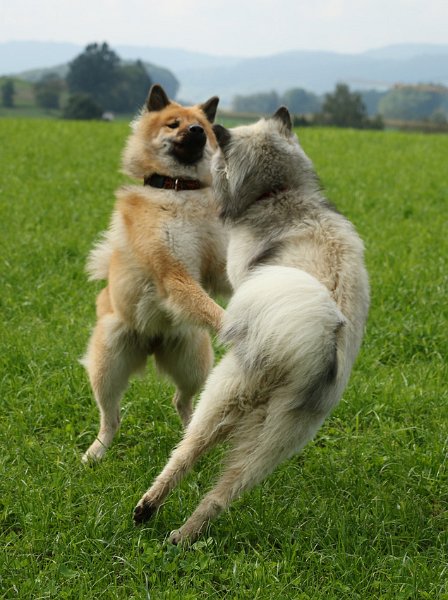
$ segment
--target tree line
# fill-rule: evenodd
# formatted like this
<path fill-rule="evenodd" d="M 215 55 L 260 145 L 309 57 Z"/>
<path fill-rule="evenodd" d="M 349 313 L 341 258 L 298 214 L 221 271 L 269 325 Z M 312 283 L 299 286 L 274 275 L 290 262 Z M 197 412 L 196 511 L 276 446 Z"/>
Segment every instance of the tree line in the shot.
<path fill-rule="evenodd" d="M 434 123 L 448 123 L 448 88 L 433 85 L 397 86 L 388 91 L 382 92 L 375 90 L 353 91 L 345 84 L 336 84 L 335 90 L 321 97 L 302 88 L 291 89 L 280 95 L 274 91 L 235 97 L 232 104 L 233 111 L 242 113 L 270 114 L 281 104 L 286 105 L 295 116 L 297 124 L 324 124 L 362 128 L 365 127 L 382 128 L 382 118 L 409 121 L 420 121 L 427 120 Z"/>
<path fill-rule="evenodd" d="M 322 97 L 302 88 L 293 88 L 281 94 L 274 91 L 235 96 L 232 107 L 233 111 L 240 113 L 271 114 L 282 104 L 287 106 L 298 124 L 325 124 L 341 126 L 382 128 L 382 119 L 410 121 L 428 121 L 439 124 L 446 124 L 448 120 L 448 88 L 435 85 L 396 86 L 388 91 L 382 92 L 376 90 L 352 91 L 347 85 L 340 83 L 329 93 Z M 143 103 L 152 81 L 147 67 L 140 61 L 126 63 L 105 43 L 88 45 L 68 66 L 68 71 L 65 77 L 53 72 L 43 76 L 34 86 L 35 104 L 44 109 L 63 110 L 63 116 L 70 118 L 100 118 L 106 111 L 120 113 L 134 113 Z M 155 73 L 156 80 L 162 83 L 171 97 L 175 97 L 179 85 L 175 77 L 167 70 L 151 65 L 151 73 Z M 13 78 L 4 78 L 0 85 L 2 106 L 14 107 L 16 90 Z M 62 98 L 67 98 L 62 106 Z"/>
<path fill-rule="evenodd" d="M 294 124 L 303 126 L 315 124 L 328 125 L 336 125 L 342 127 L 371 128 L 383 128 L 382 118 L 369 118 L 367 109 L 359 93 L 351 92 L 348 86 L 344 84 L 337 84 L 333 92 L 327 94 L 322 98 L 315 94 L 301 88 L 293 88 L 280 95 L 274 91 L 244 96 L 235 96 L 232 109 L 237 112 L 269 114 L 276 110 L 279 105 L 286 105 L 294 116 Z"/>

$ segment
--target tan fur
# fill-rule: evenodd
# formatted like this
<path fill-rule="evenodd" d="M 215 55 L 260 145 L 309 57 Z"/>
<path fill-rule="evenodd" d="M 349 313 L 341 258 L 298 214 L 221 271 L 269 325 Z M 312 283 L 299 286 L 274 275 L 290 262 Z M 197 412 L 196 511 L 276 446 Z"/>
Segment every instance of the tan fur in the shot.
<path fill-rule="evenodd" d="M 179 192 L 143 186 L 128 186 L 119 190 L 110 228 L 92 251 L 87 265 L 92 279 L 107 279 L 108 283 L 97 297 L 97 321 L 83 362 L 87 370 L 100 413 L 100 430 L 97 438 L 83 456 L 83 460 L 100 459 L 111 442 L 119 425 L 119 403 L 131 374 L 144 368 L 148 354 L 153 354 L 158 368 L 173 379 L 177 388 L 173 401 L 184 425 L 188 423 L 192 410 L 192 398 L 203 385 L 213 361 L 210 338 L 204 327 L 215 333 L 220 330 L 224 311 L 206 293 L 227 294 L 229 288 L 225 271 L 226 236 L 217 216 L 217 209 L 210 188 L 210 161 L 216 142 L 211 126 L 200 106 L 187 108 L 171 103 L 161 110 L 144 110 L 134 125 L 123 156 L 123 170 L 136 177 L 143 178 L 155 173 L 173 177 L 199 179 L 203 186 L 199 190 Z M 194 165 L 179 163 L 169 154 L 173 142 L 181 141 L 189 126 L 197 124 L 205 130 L 207 139 L 202 158 Z M 180 125 L 172 130 L 167 124 L 177 121 Z"/>

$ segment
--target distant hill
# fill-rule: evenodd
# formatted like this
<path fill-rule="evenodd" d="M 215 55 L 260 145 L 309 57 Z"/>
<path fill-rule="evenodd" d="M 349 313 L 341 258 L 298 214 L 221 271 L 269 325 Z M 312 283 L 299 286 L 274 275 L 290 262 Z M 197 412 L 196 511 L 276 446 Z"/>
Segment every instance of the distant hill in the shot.
<path fill-rule="evenodd" d="M 354 55 L 325 52 L 295 51 L 264 57 L 242 60 L 234 65 L 220 68 L 182 69 L 175 71 L 181 83 L 179 95 L 184 98 L 197 100 L 214 93 L 219 94 L 223 104 L 229 103 L 236 94 L 246 94 L 274 90 L 281 93 L 292 87 L 301 87 L 319 94 L 332 90 L 337 82 L 344 82 L 357 89 L 386 89 L 395 83 L 409 83 L 432 82 L 448 85 L 448 46 L 440 47 L 439 53 L 417 54 L 410 56 L 406 53 L 404 58 L 374 57 L 367 53 Z"/>
<path fill-rule="evenodd" d="M 216 56 L 203 53 L 193 52 L 180 49 L 153 47 L 117 45 L 116 48 L 117 53 L 123 58 L 132 59 L 140 58 L 147 61 L 162 65 L 176 72 L 181 70 L 195 68 L 193 69 L 214 68 L 229 67 L 238 63 L 243 57 Z"/>
<path fill-rule="evenodd" d="M 376 49 L 374 49 L 364 52 L 364 56 L 368 56 L 372 58 L 404 60 L 423 55 L 429 56 L 434 55 L 446 55 L 448 51 L 448 45 L 432 44 L 395 44 Z"/>
<path fill-rule="evenodd" d="M 21 72 L 51 67 L 58 64 L 68 63 L 84 50 L 85 46 L 69 43 L 24 41 L 18 42 L 0 42 L 0 75 L 9 75 Z M 199 68 L 230 66 L 238 62 L 241 58 L 213 56 L 203 53 L 192 52 L 180 49 L 125 45 L 119 45 L 109 44 L 112 48 L 122 59 L 133 60 L 140 59 L 147 62 L 158 64 L 175 71 L 187 68 Z"/>
<path fill-rule="evenodd" d="M 222 57 L 176 49 L 133 46 L 112 46 L 123 59 L 140 59 L 169 68 L 180 82 L 178 97 L 186 101 L 201 101 L 214 94 L 221 96 L 221 106 L 228 106 L 236 94 L 249 94 L 264 91 L 275 90 L 280 93 L 293 87 L 302 87 L 319 94 L 332 90 L 337 81 L 342 81 L 357 89 L 384 89 L 395 83 L 411 83 L 430 82 L 448 85 L 448 45 L 414 44 L 404 44 L 375 49 L 359 54 L 344 54 L 329 52 L 305 51 L 292 51 L 258 58 Z M 84 49 L 80 46 L 70 44 L 33 42 L 12 42 L 0 44 L 0 74 L 15 73 L 29 69 L 49 67 L 69 62 Z"/>

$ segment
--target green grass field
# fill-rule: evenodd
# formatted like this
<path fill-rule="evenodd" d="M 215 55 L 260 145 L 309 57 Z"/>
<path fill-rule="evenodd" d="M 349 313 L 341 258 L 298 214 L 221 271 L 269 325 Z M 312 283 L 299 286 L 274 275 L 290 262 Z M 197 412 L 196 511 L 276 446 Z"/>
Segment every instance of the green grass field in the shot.
<path fill-rule="evenodd" d="M 125 124 L 86 123 L 9 119 L 0 121 L 0 241 L 1 245 L 0 418 L 0 597 L 10 599 L 203 599 L 207 598 L 328 600 L 353 599 L 448 599 L 447 355 L 448 180 L 447 175 L 448 137 L 414 134 L 308 129 L 300 133 L 303 146 L 314 161 L 328 196 L 355 224 L 364 239 L 372 289 L 372 304 L 365 341 L 343 401 L 302 454 L 282 465 L 264 483 L 234 504 L 191 549 L 167 546 L 164 536 L 184 521 L 216 476 L 219 450 L 206 457 L 166 503 L 153 522 L 142 528 L 133 527 L 132 508 L 161 467 L 182 432 L 171 404 L 172 386 L 157 379 L 150 365 L 146 379 L 134 381 L 124 400 L 122 430 L 102 463 L 94 468 L 82 466 L 79 458 L 96 434 L 98 417 L 84 371 L 77 361 L 84 351 L 94 319 L 94 298 L 98 287 L 88 282 L 83 270 L 86 255 L 98 233 L 106 227 L 113 204 L 113 191 L 124 179 L 118 172 L 120 152 L 128 130 Z"/>

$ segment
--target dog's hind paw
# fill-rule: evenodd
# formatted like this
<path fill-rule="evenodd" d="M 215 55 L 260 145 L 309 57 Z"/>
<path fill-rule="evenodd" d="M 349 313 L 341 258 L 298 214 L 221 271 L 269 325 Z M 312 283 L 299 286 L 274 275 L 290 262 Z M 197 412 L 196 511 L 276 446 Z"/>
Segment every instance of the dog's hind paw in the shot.
<path fill-rule="evenodd" d="M 86 452 L 82 456 L 81 460 L 83 464 L 89 464 L 96 463 L 100 462 L 106 452 L 107 448 L 101 441 L 97 439 L 91 445 Z"/>
<path fill-rule="evenodd" d="M 159 507 L 144 498 L 143 497 L 134 509 L 133 517 L 135 524 L 140 524 L 145 522 L 149 520 L 157 510 Z"/>
<path fill-rule="evenodd" d="M 182 542 L 183 538 L 181 530 L 175 530 L 170 533 L 169 540 L 169 542 L 174 545 L 177 545 Z"/>
<path fill-rule="evenodd" d="M 84 465 L 88 465 L 91 466 L 99 463 L 100 462 L 102 457 L 98 457 L 92 453 L 86 452 L 82 455 L 81 461 Z"/>
<path fill-rule="evenodd" d="M 168 539 L 169 543 L 176 545 L 181 544 L 185 546 L 191 546 L 198 538 L 201 532 L 194 529 L 183 526 L 179 529 L 171 532 Z"/>

